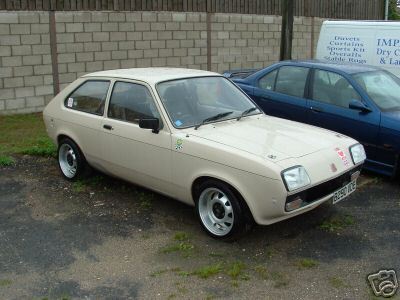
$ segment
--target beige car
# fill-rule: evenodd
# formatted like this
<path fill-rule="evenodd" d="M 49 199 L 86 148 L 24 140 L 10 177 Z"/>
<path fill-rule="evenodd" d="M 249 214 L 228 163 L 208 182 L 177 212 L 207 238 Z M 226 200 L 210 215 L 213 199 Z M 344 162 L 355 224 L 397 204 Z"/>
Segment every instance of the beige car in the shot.
<path fill-rule="evenodd" d="M 356 181 L 365 158 L 363 146 L 353 139 L 337 133 L 303 124 L 265 115 L 234 83 L 218 74 L 206 71 L 172 68 L 147 68 L 143 69 L 126 69 L 98 72 L 82 76 L 67 87 L 50 102 L 44 111 L 44 118 L 49 136 L 58 144 L 58 161 L 62 174 L 68 179 L 73 180 L 82 176 L 87 164 L 105 173 L 116 176 L 179 200 L 195 207 L 202 226 L 213 237 L 224 239 L 234 239 L 247 230 L 252 223 L 266 225 L 286 219 L 308 211 L 327 201 L 335 203 L 345 198 L 356 189 Z"/>

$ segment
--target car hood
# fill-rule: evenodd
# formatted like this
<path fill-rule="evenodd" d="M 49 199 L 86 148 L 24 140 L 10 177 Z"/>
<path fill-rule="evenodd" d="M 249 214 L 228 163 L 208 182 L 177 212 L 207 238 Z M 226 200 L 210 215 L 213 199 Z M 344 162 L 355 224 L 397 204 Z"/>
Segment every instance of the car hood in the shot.
<path fill-rule="evenodd" d="M 337 147 L 340 143 L 340 138 L 345 137 L 334 132 L 301 123 L 264 115 L 255 115 L 237 121 L 236 119 L 201 126 L 198 130 L 191 129 L 190 134 L 194 136 L 238 149 L 264 158 L 265 159 L 275 162 L 290 158 L 298 158 L 321 150 L 333 146 Z"/>

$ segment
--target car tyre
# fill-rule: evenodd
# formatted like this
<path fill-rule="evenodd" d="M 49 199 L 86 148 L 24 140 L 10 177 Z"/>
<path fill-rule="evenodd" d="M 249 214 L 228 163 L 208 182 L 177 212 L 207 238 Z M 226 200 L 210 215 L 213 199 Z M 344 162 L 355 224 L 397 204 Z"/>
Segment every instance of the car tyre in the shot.
<path fill-rule="evenodd" d="M 199 185 L 195 191 L 196 210 L 201 226 L 208 234 L 214 238 L 226 241 L 233 241 L 242 236 L 250 230 L 254 222 L 250 212 L 242 197 L 232 188 L 227 184 L 217 180 L 206 180 Z"/>
<path fill-rule="evenodd" d="M 58 164 L 61 172 L 64 177 L 68 180 L 73 181 L 83 177 L 88 170 L 88 166 L 85 158 L 83 154 L 75 142 L 68 138 L 65 138 L 60 141 L 58 148 Z"/>

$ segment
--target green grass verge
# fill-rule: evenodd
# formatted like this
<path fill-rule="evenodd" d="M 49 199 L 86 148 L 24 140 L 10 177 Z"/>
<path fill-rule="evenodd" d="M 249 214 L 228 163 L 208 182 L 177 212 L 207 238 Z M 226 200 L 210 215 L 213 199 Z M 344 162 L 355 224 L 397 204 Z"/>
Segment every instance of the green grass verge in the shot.
<path fill-rule="evenodd" d="M 10 166 L 14 164 L 15 162 L 15 161 L 12 157 L 4 155 L 0 155 L 0 166 L 6 167 L 4 166 Z"/>
<path fill-rule="evenodd" d="M 15 115 L 7 116 L 0 116 L 0 155 L 6 156 L 12 154 L 24 154 L 42 156 L 55 156 L 56 152 L 56 147 L 52 141 L 48 138 L 43 120 L 41 114 L 36 113 L 36 114 Z"/>

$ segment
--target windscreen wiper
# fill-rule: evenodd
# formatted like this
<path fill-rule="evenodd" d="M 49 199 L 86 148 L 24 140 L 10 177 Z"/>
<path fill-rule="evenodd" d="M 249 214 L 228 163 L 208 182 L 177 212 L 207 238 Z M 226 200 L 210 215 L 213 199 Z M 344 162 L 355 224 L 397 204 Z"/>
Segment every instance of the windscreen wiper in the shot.
<path fill-rule="evenodd" d="M 229 112 L 220 113 L 211 117 L 205 119 L 200 123 L 195 126 L 194 128 L 196 131 L 199 127 L 208 122 L 217 120 L 227 116 L 233 113 L 233 111 L 227 111 Z"/>
<path fill-rule="evenodd" d="M 239 117 L 237 117 L 237 121 L 238 121 L 244 116 L 256 110 L 258 110 L 258 108 L 256 107 L 252 107 L 248 109 L 244 111 L 243 111 Z"/>

